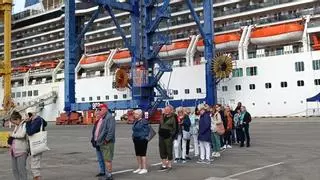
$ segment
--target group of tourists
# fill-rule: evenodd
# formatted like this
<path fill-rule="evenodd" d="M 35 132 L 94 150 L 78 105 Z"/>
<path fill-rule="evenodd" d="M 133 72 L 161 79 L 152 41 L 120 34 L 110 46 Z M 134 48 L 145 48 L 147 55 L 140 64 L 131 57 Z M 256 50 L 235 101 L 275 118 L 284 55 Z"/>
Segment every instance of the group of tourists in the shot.
<path fill-rule="evenodd" d="M 193 110 L 186 107 L 179 107 L 175 109 L 171 106 L 166 106 L 163 110 L 163 115 L 160 121 L 158 132 L 159 138 L 159 149 L 161 161 L 160 171 L 166 171 L 172 169 L 172 163 L 185 163 L 191 159 L 190 154 L 191 145 L 194 152 L 194 158 L 198 159 L 197 163 L 202 163 L 211 164 L 214 158 L 219 158 L 224 150 L 232 147 L 233 144 L 238 144 L 243 148 L 246 141 L 246 147 L 250 147 L 249 125 L 251 121 L 251 115 L 247 112 L 245 107 L 240 102 L 233 112 L 229 106 L 216 105 L 211 107 L 206 104 L 200 104 Z M 10 121 L 16 125 L 8 140 L 10 148 L 10 154 L 12 158 L 12 167 L 14 176 L 16 180 L 27 180 L 27 171 L 26 166 L 28 155 L 30 158 L 31 171 L 35 180 L 40 180 L 41 176 L 40 171 L 40 164 L 42 153 L 30 155 L 30 138 L 35 134 L 45 130 L 47 124 L 45 120 L 30 110 L 24 119 L 19 112 L 13 112 Z M 112 162 L 114 154 L 115 134 L 115 120 L 108 108 L 107 104 L 99 104 L 96 108 L 96 121 L 93 127 L 92 133 L 91 144 L 95 149 L 100 171 L 96 176 L 99 177 L 106 177 L 106 180 L 112 180 Z M 145 118 L 142 110 L 138 109 L 134 111 L 134 122 L 132 126 L 132 137 L 138 166 L 138 168 L 132 172 L 141 175 L 148 173 L 147 162 L 146 158 L 148 143 L 154 136 L 156 132 Z"/>
<path fill-rule="evenodd" d="M 19 112 L 15 111 L 11 114 L 10 121 L 12 123 L 16 126 L 8 139 L 9 151 L 12 161 L 12 169 L 15 180 L 28 180 L 28 175 L 26 166 L 28 157 L 29 157 L 30 167 L 32 175 L 34 180 L 40 180 L 41 178 L 40 170 L 41 166 L 40 166 L 42 155 L 42 153 L 39 153 L 31 155 L 30 152 L 30 148 L 29 137 L 33 136 L 41 131 L 45 131 L 45 127 L 47 126 L 47 122 L 41 117 L 36 115 L 36 112 L 29 109 L 23 118 Z"/>
<path fill-rule="evenodd" d="M 198 158 L 197 163 L 203 163 L 212 164 L 213 158 L 217 158 L 221 156 L 221 152 L 228 148 L 232 148 L 232 144 L 238 144 L 243 148 L 246 141 L 246 146 L 250 147 L 249 123 L 251 122 L 251 115 L 247 112 L 245 107 L 238 103 L 237 107 L 233 112 L 229 106 L 216 105 L 211 107 L 206 104 L 201 104 L 193 111 L 189 108 L 178 107 L 175 114 L 173 106 L 167 106 L 164 110 L 163 117 L 160 122 L 159 131 L 159 146 L 160 156 L 162 160 L 162 165 L 160 170 L 165 170 L 173 168 L 171 162 L 177 163 L 179 162 L 184 163 L 191 159 L 189 155 L 190 145 L 191 140 L 193 141 L 194 157 Z"/>
<path fill-rule="evenodd" d="M 246 147 L 250 147 L 249 123 L 251 122 L 251 115 L 247 112 L 245 107 L 239 103 L 233 112 L 229 106 L 216 105 L 211 107 L 206 104 L 201 104 L 192 111 L 191 108 L 183 107 L 179 107 L 175 109 L 171 106 L 166 106 L 163 110 L 163 115 L 160 121 L 158 132 L 159 138 L 159 149 L 161 161 L 161 165 L 159 171 L 166 171 L 172 169 L 172 163 L 185 163 L 192 158 L 189 153 L 192 145 L 194 152 L 194 157 L 198 159 L 197 163 L 202 163 L 211 164 L 214 158 L 220 158 L 221 152 L 228 148 L 232 148 L 232 144 L 238 144 L 243 148 L 246 141 Z M 112 180 L 112 161 L 114 152 L 115 132 L 115 120 L 110 113 L 106 104 L 100 104 L 96 110 L 97 120 L 93 129 L 91 142 L 96 151 L 100 171 L 96 177 L 105 176 L 107 180 Z M 140 175 L 148 173 L 147 162 L 146 156 L 147 152 L 148 142 L 152 139 L 154 130 L 149 124 L 148 120 L 144 118 L 144 114 L 142 110 L 138 109 L 134 111 L 134 122 L 132 126 L 132 136 L 138 167 L 138 168 L 132 172 Z"/>

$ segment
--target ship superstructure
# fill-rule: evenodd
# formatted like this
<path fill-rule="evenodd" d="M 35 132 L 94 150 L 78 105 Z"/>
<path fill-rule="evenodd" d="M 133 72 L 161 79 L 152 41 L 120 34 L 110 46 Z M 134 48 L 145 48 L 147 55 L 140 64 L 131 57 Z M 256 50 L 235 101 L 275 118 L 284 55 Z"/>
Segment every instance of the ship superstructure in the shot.
<path fill-rule="evenodd" d="M 234 106 L 239 101 L 246 105 L 254 116 L 300 116 L 306 114 L 306 99 L 318 93 L 320 88 L 320 2 L 313 0 L 232 0 L 224 1 L 214 1 L 215 40 L 216 52 L 230 54 L 234 60 L 234 69 L 232 75 L 218 83 L 218 102 Z M 36 2 L 43 8 L 28 8 L 24 11 L 13 16 L 12 33 L 12 97 L 17 106 L 27 106 L 51 96 L 53 91 L 56 96 L 49 101 L 42 104 L 40 114 L 53 121 L 63 109 L 64 29 L 64 21 L 63 2 L 57 0 L 52 3 L 44 0 Z M 105 13 L 98 16 L 92 28 L 86 34 L 82 49 L 84 55 L 76 67 L 76 94 L 77 102 L 101 102 L 121 100 L 130 100 L 130 91 L 126 89 L 120 91 L 115 88 L 114 74 L 117 67 L 125 67 L 129 70 L 130 55 L 125 48 L 122 40 L 109 16 Z M 186 4 L 182 1 L 176 0 L 170 2 L 171 12 L 171 19 L 163 23 L 157 31 L 167 34 L 172 38 L 172 45 L 165 45 L 161 50 L 159 56 L 173 65 L 173 72 L 164 74 L 161 81 L 173 99 L 181 101 L 181 106 L 188 100 L 193 99 L 198 100 L 205 98 L 205 62 L 203 56 L 203 42 Z M 91 14 L 97 7 L 92 6 L 88 3 L 77 2 L 77 21 L 81 24 L 88 22 Z M 128 13 L 118 12 L 116 15 L 125 31 L 126 35 L 130 37 L 130 21 Z M 199 17 L 203 19 L 201 0 L 194 1 Z M 0 57 L 3 53 L 3 38 L 0 38 Z M 309 113 L 318 113 L 314 109 L 316 105 L 311 103 Z"/>

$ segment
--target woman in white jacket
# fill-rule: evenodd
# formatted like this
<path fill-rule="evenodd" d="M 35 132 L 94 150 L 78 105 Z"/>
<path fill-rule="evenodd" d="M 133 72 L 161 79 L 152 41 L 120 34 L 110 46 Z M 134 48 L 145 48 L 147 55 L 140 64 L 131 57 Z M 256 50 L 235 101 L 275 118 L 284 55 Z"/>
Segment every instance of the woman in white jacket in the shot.
<path fill-rule="evenodd" d="M 212 142 L 213 150 L 212 156 L 215 157 L 220 157 L 220 146 L 221 148 L 220 140 L 220 136 L 217 132 L 217 125 L 223 123 L 222 120 L 221 116 L 219 112 L 219 106 L 215 105 L 213 111 L 211 118 L 211 129 L 212 133 L 211 134 L 211 138 Z"/>
<path fill-rule="evenodd" d="M 15 126 L 14 130 L 8 140 L 8 143 L 10 147 L 10 154 L 12 158 L 12 167 L 14 178 L 17 180 L 27 180 L 27 176 L 26 163 L 27 157 L 28 145 L 26 137 L 26 125 L 25 121 L 22 120 L 22 115 L 18 112 L 14 111 L 11 115 L 11 120 L 10 120 Z"/>

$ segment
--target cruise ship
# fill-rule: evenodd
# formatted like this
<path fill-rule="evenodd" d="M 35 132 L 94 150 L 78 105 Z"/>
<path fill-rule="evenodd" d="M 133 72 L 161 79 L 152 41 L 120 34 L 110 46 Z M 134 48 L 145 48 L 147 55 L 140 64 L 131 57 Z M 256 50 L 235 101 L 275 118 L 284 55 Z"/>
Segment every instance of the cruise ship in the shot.
<path fill-rule="evenodd" d="M 214 40 L 216 53 L 222 53 L 231 56 L 233 61 L 233 70 L 228 78 L 222 79 L 217 85 L 218 102 L 235 108 L 237 102 L 242 102 L 253 116 L 260 117 L 266 117 L 319 115 L 318 102 L 306 102 L 307 98 L 312 97 L 320 92 L 320 2 L 316 0 L 215 0 L 213 5 L 214 11 L 214 26 L 215 36 Z M 27 0 L 24 11 L 13 15 L 12 34 L 12 99 L 17 107 L 24 107 L 42 101 L 38 104 L 39 114 L 49 121 L 54 121 L 64 110 L 64 23 L 63 0 Z M 109 16 L 105 13 L 101 13 L 85 36 L 83 55 L 76 67 L 76 102 L 103 102 L 132 99 L 130 89 L 115 89 L 115 72 L 118 67 L 124 67 L 130 70 L 130 55 Z M 160 82 L 165 86 L 171 96 L 176 100 L 202 99 L 206 97 L 205 74 L 204 45 L 197 27 L 185 2 L 180 0 L 172 0 L 170 4 L 171 16 L 169 20 L 161 24 L 157 31 L 166 33 L 172 39 L 172 44 L 164 46 L 161 50 L 159 56 L 173 66 L 173 72 L 165 73 Z M 77 11 L 77 21 L 83 24 L 89 21 L 91 14 L 98 8 L 87 3 L 76 1 Z M 127 36 L 130 37 L 130 17 L 128 12 L 116 11 L 116 15 Z M 195 9 L 199 17 L 203 20 L 203 13 L 202 0 L 194 0 Z M 0 56 L 3 56 L 3 31 L 1 28 L 0 41 Z M 126 112 L 118 110 L 116 114 L 117 119 Z M 3 98 L 3 91 L 0 91 L 0 97 Z"/>

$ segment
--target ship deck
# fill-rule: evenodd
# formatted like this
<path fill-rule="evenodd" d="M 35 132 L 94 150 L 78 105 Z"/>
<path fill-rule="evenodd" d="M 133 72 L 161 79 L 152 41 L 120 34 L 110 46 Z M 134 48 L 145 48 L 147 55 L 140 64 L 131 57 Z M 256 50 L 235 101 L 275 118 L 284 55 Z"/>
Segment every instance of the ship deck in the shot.
<path fill-rule="evenodd" d="M 157 137 L 153 139 L 148 148 L 148 160 L 151 165 L 148 175 L 135 175 L 130 172 L 136 167 L 133 144 L 131 140 L 131 125 L 123 124 L 118 124 L 116 132 L 117 136 L 113 166 L 115 174 L 113 179 L 130 180 L 128 179 L 176 180 L 180 179 L 191 180 L 198 180 L 211 179 L 213 180 L 224 179 L 254 180 L 259 179 L 319 179 L 320 163 L 320 147 L 318 135 L 320 124 L 320 120 L 312 119 L 292 118 L 294 119 L 254 119 L 251 126 L 252 148 L 240 148 L 236 146 L 223 152 L 222 157 L 214 161 L 212 165 L 197 164 L 195 160 L 182 164 L 174 164 L 173 170 L 168 172 L 158 172 L 159 164 L 158 142 Z M 90 144 L 91 126 L 58 126 L 52 125 L 48 127 L 49 137 L 49 145 L 52 150 L 44 154 L 42 165 L 43 166 L 42 173 L 44 178 L 48 180 L 60 179 L 77 180 L 81 179 L 85 180 L 98 179 L 94 177 L 97 172 L 97 164 L 94 150 Z M 6 150 L 0 148 L 0 179 L 13 179 L 11 169 L 11 160 Z"/>

